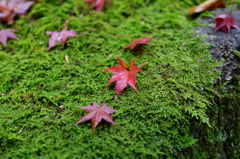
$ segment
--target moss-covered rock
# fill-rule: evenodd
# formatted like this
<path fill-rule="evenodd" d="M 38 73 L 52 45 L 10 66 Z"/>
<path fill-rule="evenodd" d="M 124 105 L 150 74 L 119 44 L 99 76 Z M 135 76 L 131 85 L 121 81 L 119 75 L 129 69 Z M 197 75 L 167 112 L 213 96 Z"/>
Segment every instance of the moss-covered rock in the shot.
<path fill-rule="evenodd" d="M 219 120 L 225 110 L 237 109 L 236 104 L 238 100 L 237 93 L 231 95 L 223 94 L 219 97 L 213 83 L 214 79 L 220 78 L 220 72 L 214 68 L 220 66 L 222 62 L 217 62 L 212 60 L 208 50 L 209 46 L 205 43 L 203 38 L 193 38 L 195 22 L 188 19 L 187 14 L 187 9 L 199 3 L 200 0 L 195 1 L 187 0 L 180 1 L 172 0 L 134 0 L 110 1 L 102 12 L 88 11 L 86 4 L 79 0 L 53 1 L 44 1 L 34 4 L 28 16 L 21 16 L 11 27 L 19 30 L 16 34 L 22 40 L 16 41 L 10 40 L 6 47 L 0 46 L 0 94 L 0 154 L 0 158 L 166 158 L 216 158 L 219 153 L 225 154 L 231 152 L 224 148 L 224 143 L 220 144 L 225 134 L 219 134 L 223 123 Z M 142 67 L 144 73 L 137 73 L 137 83 L 138 93 L 129 86 L 120 95 L 117 101 L 114 101 L 115 92 L 113 83 L 104 93 L 105 86 L 112 75 L 102 70 L 117 64 L 117 58 L 120 54 L 125 63 L 137 58 L 136 65 L 148 62 L 150 63 Z M 91 129 L 91 123 L 83 123 L 74 128 L 74 124 L 86 113 L 78 108 L 99 100 L 100 95 L 100 103 L 105 103 L 119 112 L 111 115 L 118 125 L 114 126 L 104 122 L 97 127 L 94 134 L 90 137 Z M 62 49 L 60 45 L 49 51 L 47 49 L 48 36 L 45 31 L 60 31 L 72 10 L 75 14 L 69 24 L 68 29 L 73 29 L 77 33 L 76 37 L 69 38 L 66 46 Z M 153 37 L 157 39 L 151 42 L 155 45 L 146 45 L 136 52 L 121 49 L 132 41 L 128 37 L 114 37 L 114 35 L 123 35 L 135 38 Z M 69 64 L 64 60 L 65 55 L 69 56 Z M 4 29 L 10 27 L 3 24 Z M 24 126 L 22 133 L 18 131 Z M 236 150 L 232 155 L 237 156 Z M 230 130 L 230 134 L 237 133 Z M 60 111 L 59 106 L 64 109 Z M 216 104 L 216 95 L 218 99 Z"/>

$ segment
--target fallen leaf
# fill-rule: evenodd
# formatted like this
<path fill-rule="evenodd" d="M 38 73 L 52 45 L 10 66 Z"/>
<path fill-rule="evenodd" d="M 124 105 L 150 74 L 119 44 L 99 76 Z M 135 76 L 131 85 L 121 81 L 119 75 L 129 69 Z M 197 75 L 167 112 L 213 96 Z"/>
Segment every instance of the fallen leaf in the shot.
<path fill-rule="evenodd" d="M 11 0 L 7 1 L 5 0 L 1 0 L 0 5 L 0 21 L 4 21 L 10 24 L 12 23 L 14 18 L 17 14 L 22 15 L 27 14 L 27 11 L 31 6 L 34 2 L 35 1 L 29 1 L 25 2 L 25 0 Z"/>
<path fill-rule="evenodd" d="M 139 67 L 148 64 L 146 63 L 139 66 L 134 65 L 136 59 L 135 59 L 131 62 L 129 68 L 118 56 L 118 61 L 120 65 L 117 65 L 112 67 L 108 69 L 102 70 L 103 71 L 107 71 L 113 74 L 114 74 L 110 79 L 106 87 L 108 87 L 110 83 L 116 81 L 115 88 L 115 89 L 117 93 L 115 97 L 115 101 L 116 100 L 118 96 L 124 89 L 128 84 L 137 91 L 139 91 L 138 90 L 135 85 L 136 85 L 136 76 L 135 74 L 139 72 L 143 72 L 143 70 L 139 69 Z"/>
<path fill-rule="evenodd" d="M 231 16 L 227 14 L 221 14 L 215 18 L 216 24 L 215 31 L 219 30 L 219 29 L 223 31 L 223 32 L 227 34 L 229 33 L 231 28 L 236 28 L 234 29 L 240 30 L 238 27 L 236 22 L 234 18 Z"/>
<path fill-rule="evenodd" d="M 15 39 L 15 40 L 19 40 L 19 38 L 12 32 L 16 32 L 18 30 L 12 29 L 4 29 L 0 31 L 0 41 L 5 47 L 8 39 L 8 38 Z"/>
<path fill-rule="evenodd" d="M 191 18 L 195 18 L 194 17 L 193 15 L 199 13 L 200 13 L 211 10 L 218 8 L 224 8 L 226 7 L 223 1 L 224 0 L 208 0 L 204 2 L 199 5 L 189 9 L 189 14 Z"/>
<path fill-rule="evenodd" d="M 69 38 L 67 37 L 72 37 L 76 36 L 76 34 L 74 30 L 69 30 L 69 31 L 64 29 L 60 32 L 54 31 L 53 32 L 49 31 L 46 31 L 46 34 L 52 35 L 51 36 L 48 43 L 48 50 L 51 49 L 51 48 L 56 46 L 56 43 L 60 42 L 61 44 L 62 42 L 62 47 L 64 46 L 66 41 Z"/>
<path fill-rule="evenodd" d="M 100 106 L 96 103 L 94 101 L 93 105 L 88 105 L 83 107 L 79 107 L 85 110 L 90 113 L 83 116 L 75 125 L 76 126 L 80 123 L 87 121 L 91 119 L 92 125 L 93 125 L 92 129 L 92 133 L 94 133 L 94 130 L 96 127 L 101 121 L 103 119 L 108 122 L 112 123 L 112 124 L 116 125 L 116 124 L 112 119 L 112 117 L 108 114 L 111 114 L 115 112 L 112 108 L 108 107 L 107 108 L 107 104 L 102 104 L 104 105 Z"/>
<path fill-rule="evenodd" d="M 147 42 L 153 39 L 157 39 L 155 38 L 144 38 L 142 39 L 136 39 L 130 44 L 123 48 L 124 49 L 131 49 L 131 50 L 135 49 L 135 47 L 139 44 L 150 44 L 152 43 Z"/>
<path fill-rule="evenodd" d="M 85 3 L 89 3 L 89 10 L 91 10 L 95 8 L 96 8 L 97 11 L 101 11 L 103 9 L 105 1 L 109 1 L 107 0 L 85 0 Z"/>
<path fill-rule="evenodd" d="M 74 30 L 67 30 L 67 27 L 68 23 L 71 19 L 71 17 L 64 23 L 64 27 L 62 31 L 61 32 L 53 31 L 46 31 L 46 34 L 52 35 L 51 36 L 48 43 L 48 50 L 51 49 L 51 48 L 56 46 L 56 43 L 62 43 L 62 47 L 64 46 L 68 38 L 68 37 L 72 37 L 76 36 L 76 34 Z"/>

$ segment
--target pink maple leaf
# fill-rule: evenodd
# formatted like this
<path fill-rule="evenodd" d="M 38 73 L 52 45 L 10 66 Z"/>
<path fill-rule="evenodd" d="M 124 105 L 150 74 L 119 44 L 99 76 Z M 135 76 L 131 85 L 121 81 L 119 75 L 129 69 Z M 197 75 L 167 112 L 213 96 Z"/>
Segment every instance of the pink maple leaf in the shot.
<path fill-rule="evenodd" d="M 108 122 L 112 123 L 112 124 L 116 125 L 116 124 L 112 119 L 112 117 L 108 114 L 111 114 L 115 112 L 112 108 L 108 107 L 107 108 L 107 104 L 102 104 L 104 105 L 100 106 L 96 103 L 94 101 L 93 105 L 88 105 L 83 107 L 79 107 L 85 110 L 90 113 L 83 116 L 75 125 L 75 126 L 79 124 L 80 123 L 87 121 L 91 119 L 92 125 L 93 125 L 92 130 L 92 134 L 94 131 L 94 130 L 96 127 L 101 121 L 103 119 Z"/>
<path fill-rule="evenodd" d="M 219 15 L 219 16 L 215 18 L 216 24 L 215 31 L 219 30 L 220 28 L 224 33 L 229 34 L 231 28 L 236 28 L 234 29 L 240 30 L 238 27 L 236 22 L 234 18 L 231 16 L 227 14 L 223 14 Z"/>
<path fill-rule="evenodd" d="M 25 0 L 11 0 L 7 1 L 5 0 L 1 0 L 0 5 L 0 21 L 5 21 L 9 24 L 11 24 L 14 18 L 17 14 L 22 15 L 27 14 L 27 11 L 31 6 L 34 2 L 35 1 L 29 1 L 25 2 Z"/>
<path fill-rule="evenodd" d="M 19 38 L 12 32 L 16 32 L 18 30 L 12 29 L 4 29 L 0 31 L 0 41 L 5 47 L 8 39 L 8 38 L 15 39 L 15 40 L 19 40 Z"/>
<path fill-rule="evenodd" d="M 124 89 L 128 84 L 137 91 L 139 91 L 138 90 L 135 85 L 136 85 L 136 76 L 135 74 L 139 72 L 143 72 L 144 71 L 138 68 L 140 67 L 147 64 L 148 63 L 145 63 L 139 66 L 134 65 L 136 59 L 135 59 L 131 62 L 129 68 L 118 56 L 118 61 L 120 65 L 117 65 L 107 69 L 106 69 L 102 71 L 107 71 L 113 74 L 114 74 L 110 79 L 106 87 L 108 87 L 112 82 L 117 81 L 115 85 L 115 89 L 117 93 L 115 97 L 115 101 L 116 100 L 118 96 Z"/>
<path fill-rule="evenodd" d="M 97 11 L 101 11 L 103 9 L 105 1 L 109 1 L 107 0 L 85 0 L 85 3 L 89 3 L 89 10 L 93 10 L 91 9 L 96 8 Z"/>
<path fill-rule="evenodd" d="M 144 38 L 142 39 L 136 39 L 130 44 L 123 48 L 124 49 L 131 49 L 131 50 L 135 49 L 135 47 L 139 44 L 150 44 L 152 43 L 147 42 L 153 39 L 157 39 L 155 38 Z"/>
<path fill-rule="evenodd" d="M 74 30 L 67 30 L 67 27 L 68 23 L 71 19 L 71 17 L 64 23 L 64 27 L 62 31 L 61 32 L 53 31 L 46 31 L 46 34 L 52 35 L 51 36 L 48 43 L 48 50 L 51 49 L 51 48 L 56 46 L 56 43 L 62 43 L 62 47 L 64 46 L 68 38 L 68 37 L 72 37 L 76 36 L 76 34 Z"/>
<path fill-rule="evenodd" d="M 34 2 L 35 1 L 29 1 L 25 2 L 25 0 L 9 0 L 8 3 L 8 8 L 16 13 L 21 15 L 26 14 L 27 14 L 27 11 L 31 6 Z"/>
<path fill-rule="evenodd" d="M 64 46 L 66 41 L 69 38 L 67 37 L 72 37 L 76 36 L 76 34 L 74 30 L 66 30 L 64 29 L 60 32 L 55 31 L 51 32 L 52 31 L 46 31 L 46 34 L 52 35 L 51 36 L 48 43 L 48 50 L 51 49 L 51 48 L 56 46 L 56 43 L 60 42 L 61 44 L 62 42 L 62 47 Z"/>

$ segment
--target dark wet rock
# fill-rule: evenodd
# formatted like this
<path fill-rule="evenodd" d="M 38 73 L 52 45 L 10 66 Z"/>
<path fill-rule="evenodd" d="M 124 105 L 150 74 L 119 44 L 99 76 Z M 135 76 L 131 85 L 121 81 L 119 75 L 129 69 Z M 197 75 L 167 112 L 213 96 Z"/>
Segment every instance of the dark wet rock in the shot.
<path fill-rule="evenodd" d="M 216 31 L 217 32 L 214 31 L 215 27 L 215 19 L 212 17 L 207 17 L 202 18 L 199 18 L 198 23 L 207 25 L 207 27 L 195 27 L 196 35 L 202 34 L 206 34 L 207 36 L 205 41 L 213 46 L 210 50 L 211 54 L 213 60 L 218 61 L 225 60 L 225 62 L 222 66 L 217 68 L 218 70 L 222 71 L 222 77 L 221 75 L 222 82 L 230 81 L 229 82 L 229 84 L 232 85 L 237 84 L 240 72 L 240 58 L 236 55 L 236 51 L 240 52 L 240 30 L 235 29 L 231 29 L 230 33 L 226 34 L 220 30 Z M 236 21 L 240 29 L 240 10 L 236 10 L 232 12 L 232 16 Z M 227 14 L 229 13 L 229 9 L 225 8 L 227 9 L 219 9 L 211 12 L 215 12 L 217 16 L 221 14 Z M 217 80 L 214 81 L 215 84 L 219 82 L 221 82 Z M 229 91 L 229 87 L 227 90 Z"/>
<path fill-rule="evenodd" d="M 207 27 L 195 27 L 196 36 L 200 34 L 206 34 L 206 42 L 212 45 L 210 49 L 210 53 L 213 60 L 218 61 L 224 61 L 223 65 L 215 69 L 222 71 L 221 80 L 215 79 L 213 82 L 217 88 L 218 84 L 229 81 L 226 86 L 225 84 L 225 89 L 229 96 L 221 96 L 221 91 L 218 91 L 219 95 L 215 97 L 214 102 L 216 105 L 214 109 L 217 115 L 213 116 L 211 111 L 209 116 L 211 121 L 215 121 L 211 124 L 215 125 L 216 130 L 214 133 L 215 138 L 213 138 L 217 154 L 219 159 L 238 158 L 239 154 L 239 124 L 238 120 L 240 116 L 239 102 L 239 86 L 236 86 L 240 78 L 240 30 L 235 29 L 231 29 L 230 33 L 226 34 L 219 30 L 215 32 L 215 21 L 214 17 L 223 14 L 228 14 L 230 9 L 219 9 L 214 11 L 217 14 L 212 17 L 205 17 L 199 18 L 198 23 L 207 25 Z M 240 29 L 240 10 L 236 10 L 232 12 L 232 16 L 236 21 Z M 201 140 L 205 145 L 207 144 Z M 201 136 L 201 137 L 205 137 L 205 135 Z"/>

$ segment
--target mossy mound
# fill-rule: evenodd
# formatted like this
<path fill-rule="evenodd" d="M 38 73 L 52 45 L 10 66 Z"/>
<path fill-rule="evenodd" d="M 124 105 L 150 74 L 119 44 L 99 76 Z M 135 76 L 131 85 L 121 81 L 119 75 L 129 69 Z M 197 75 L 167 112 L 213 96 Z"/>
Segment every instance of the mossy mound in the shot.
<path fill-rule="evenodd" d="M 219 110 L 224 110 L 221 106 L 231 101 L 230 105 L 225 109 L 230 110 L 236 107 L 237 94 L 228 95 L 223 93 L 219 100 L 219 106 L 215 101 L 217 92 L 213 85 L 213 80 L 220 77 L 220 72 L 214 69 L 222 64 L 212 60 L 208 50 L 209 46 L 205 43 L 203 38 L 193 38 L 195 22 L 188 19 L 186 10 L 202 1 L 180 0 L 134 0 L 110 1 L 102 12 L 88 11 L 87 6 L 82 0 L 44 1 L 34 4 L 28 16 L 21 16 L 11 28 L 19 30 L 16 34 L 21 40 L 17 41 L 11 40 L 6 47 L 0 46 L 0 91 L 1 95 L 0 100 L 0 158 L 154 158 L 173 157 L 184 158 L 216 158 L 219 153 L 231 153 L 235 157 L 237 153 L 230 150 L 225 152 L 219 152 L 216 146 L 222 139 L 216 136 L 221 130 L 218 126 Z M 150 63 L 142 67 L 144 73 L 137 73 L 137 83 L 138 93 L 129 86 L 119 95 L 118 100 L 114 101 L 115 91 L 112 83 L 105 93 L 104 90 L 111 74 L 102 70 L 118 64 L 116 57 L 120 55 L 127 64 L 137 57 L 136 66 L 148 62 Z M 86 112 L 78 108 L 98 101 L 102 104 L 106 103 L 118 112 L 111 115 L 117 124 L 116 126 L 103 122 L 97 126 L 95 133 L 91 136 L 91 123 L 83 123 L 74 128 L 75 124 Z M 68 39 L 66 48 L 59 45 L 47 52 L 47 44 L 49 37 L 45 31 L 61 31 L 63 24 L 73 10 L 75 13 L 67 29 L 73 29 L 79 35 Z M 136 38 L 153 37 L 158 39 L 152 41 L 153 45 L 146 45 L 137 51 L 122 50 L 122 48 L 130 43 L 131 39 L 123 37 L 114 37 L 114 35 L 124 35 Z M 65 55 L 69 56 L 69 64 L 64 60 Z M 10 27 L 3 24 L 4 28 Z M 23 131 L 18 133 L 23 126 Z M 63 110 L 58 107 L 63 106 Z"/>

